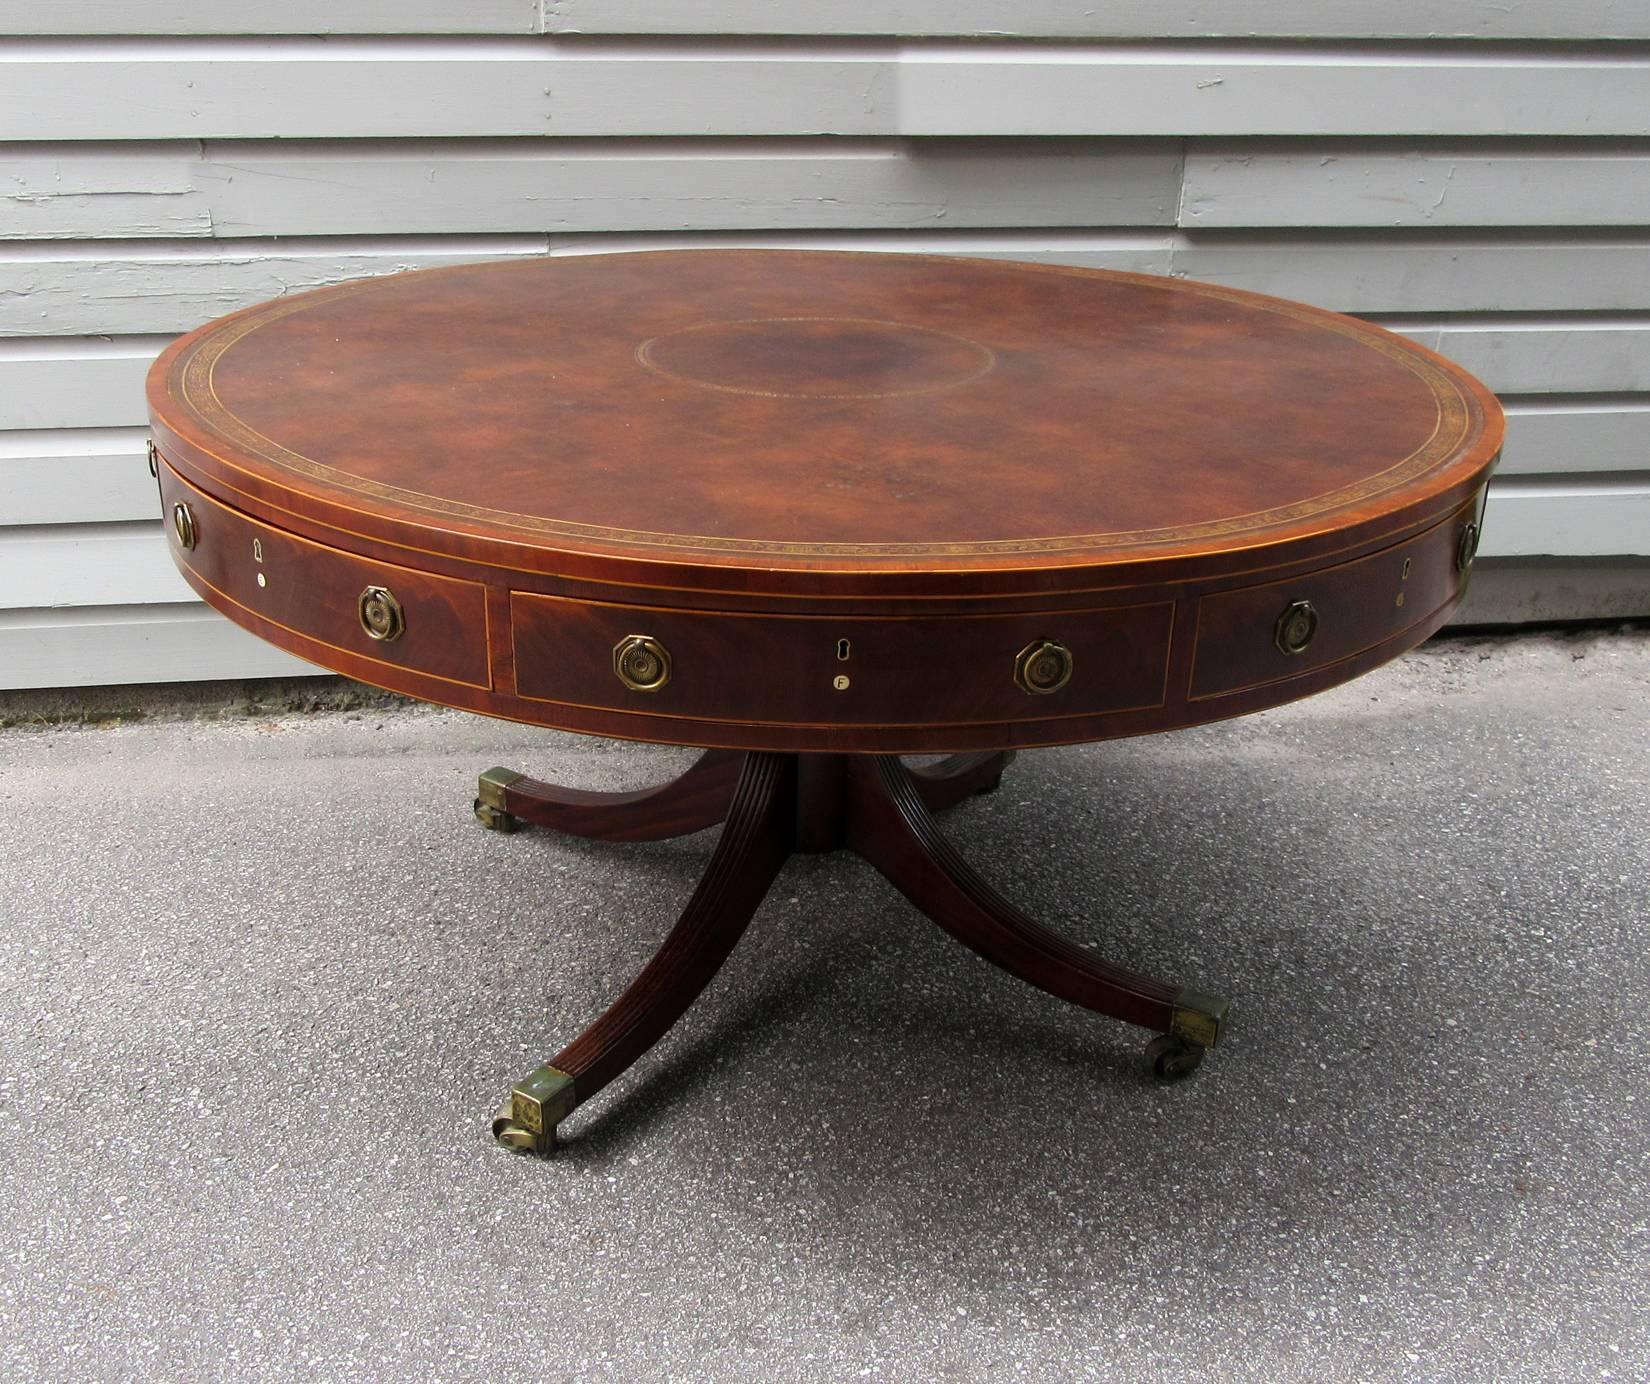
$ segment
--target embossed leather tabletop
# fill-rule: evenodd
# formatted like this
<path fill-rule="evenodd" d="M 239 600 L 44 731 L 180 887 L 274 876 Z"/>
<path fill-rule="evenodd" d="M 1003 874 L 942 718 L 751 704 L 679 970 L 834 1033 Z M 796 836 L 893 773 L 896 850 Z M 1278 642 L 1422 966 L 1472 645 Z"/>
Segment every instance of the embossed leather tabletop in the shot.
<path fill-rule="evenodd" d="M 916 751 L 1061 743 L 1170 727 L 1259 708 L 1343 680 L 1422 640 L 1456 603 L 1502 424 L 1494 398 L 1451 363 L 1378 328 L 1314 308 L 1179 280 L 954 258 L 753 251 L 700 251 L 514 261 L 404 274 L 296 295 L 225 318 L 174 343 L 150 374 L 150 398 L 166 508 L 188 507 L 175 554 L 196 591 L 232 618 L 312 661 L 410 694 L 521 720 L 654 741 L 777 749 Z M 634 636 L 660 652 L 665 680 L 624 679 L 615 650 Z M 389 592 L 402 625 L 386 640 L 361 613 L 366 588 Z M 1301 647 L 1279 627 L 1293 608 Z"/>

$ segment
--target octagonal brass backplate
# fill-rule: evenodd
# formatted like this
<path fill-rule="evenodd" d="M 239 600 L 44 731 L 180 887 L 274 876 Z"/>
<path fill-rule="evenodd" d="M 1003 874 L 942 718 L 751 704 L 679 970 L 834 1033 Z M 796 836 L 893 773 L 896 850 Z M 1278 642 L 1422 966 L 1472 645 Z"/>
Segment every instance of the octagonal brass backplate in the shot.
<path fill-rule="evenodd" d="M 185 502 L 180 501 L 173 506 L 172 515 L 173 529 L 180 547 L 185 550 L 191 550 L 196 547 L 199 535 L 196 523 L 190 506 Z"/>
<path fill-rule="evenodd" d="M 1070 649 L 1059 642 L 1047 639 L 1038 639 L 1021 650 L 1016 659 L 1014 673 L 1015 682 L 1025 693 L 1037 695 L 1054 693 L 1066 685 L 1072 676 L 1074 661 Z"/>
<path fill-rule="evenodd" d="M 625 637 L 616 644 L 613 651 L 613 666 L 615 674 L 624 685 L 631 690 L 641 692 L 654 692 L 664 687 L 671 677 L 672 663 L 668 650 L 657 640 L 647 635 L 634 634 Z"/>
<path fill-rule="evenodd" d="M 399 639 L 405 631 L 405 615 L 397 598 L 385 587 L 373 585 L 364 589 L 358 600 L 358 611 L 360 623 L 366 634 L 374 640 L 388 643 Z"/>
<path fill-rule="evenodd" d="M 1275 629 L 1275 643 L 1281 653 L 1292 656 L 1303 653 L 1313 640 L 1318 629 L 1319 619 L 1317 611 L 1310 601 L 1302 600 L 1290 603 L 1279 616 Z"/>

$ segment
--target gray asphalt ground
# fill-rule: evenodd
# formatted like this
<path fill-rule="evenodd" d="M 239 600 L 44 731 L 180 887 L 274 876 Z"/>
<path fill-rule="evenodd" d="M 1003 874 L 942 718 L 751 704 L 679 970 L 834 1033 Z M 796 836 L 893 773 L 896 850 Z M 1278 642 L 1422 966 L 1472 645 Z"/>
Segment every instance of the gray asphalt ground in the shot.
<path fill-rule="evenodd" d="M 492 1143 L 485 1120 L 507 1088 L 586 1023 L 645 960 L 708 856 L 712 836 L 631 848 L 482 831 L 468 814 L 475 774 L 498 762 L 589 787 L 661 780 L 688 755 L 561 736 L 430 709 L 373 704 L 312 714 L 150 706 L 147 721 L 96 725 L 13 724 L 0 739 L 0 1378 L 30 1379 L 1335 1380 L 1640 1380 L 1650 1377 L 1650 860 L 1650 636 L 1618 633 L 1441 642 L 1349 687 L 1273 713 L 1166 737 L 1022 755 L 1002 789 L 951 814 L 952 836 L 1013 899 L 1116 959 L 1233 996 L 1231 1038 L 1183 1085 L 1153 1086 L 1138 1069 L 1144 1034 L 1067 1008 L 989 969 L 924 921 L 866 867 L 845 855 L 793 861 L 726 971 L 686 1020 L 628 1076 L 576 1114 L 553 1161 L 510 1154 Z"/>

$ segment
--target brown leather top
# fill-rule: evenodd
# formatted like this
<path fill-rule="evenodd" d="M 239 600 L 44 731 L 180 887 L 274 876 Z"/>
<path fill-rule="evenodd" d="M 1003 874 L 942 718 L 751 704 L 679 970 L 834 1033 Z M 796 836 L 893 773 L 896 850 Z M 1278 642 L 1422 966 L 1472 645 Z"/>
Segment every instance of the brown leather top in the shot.
<path fill-rule="evenodd" d="M 149 377 L 160 447 L 231 502 L 285 513 L 420 549 L 574 575 L 775 592 L 870 590 L 900 573 L 966 574 L 994 589 L 1056 589 L 1082 581 L 1248 568 L 1420 527 L 1479 487 L 1501 443 L 1502 417 L 1493 397 L 1458 367 L 1400 338 L 1353 319 L 1276 299 L 1172 279 L 939 257 L 768 251 L 693 251 L 513 261 L 389 276 L 293 296 L 222 319 L 174 343 Z"/>

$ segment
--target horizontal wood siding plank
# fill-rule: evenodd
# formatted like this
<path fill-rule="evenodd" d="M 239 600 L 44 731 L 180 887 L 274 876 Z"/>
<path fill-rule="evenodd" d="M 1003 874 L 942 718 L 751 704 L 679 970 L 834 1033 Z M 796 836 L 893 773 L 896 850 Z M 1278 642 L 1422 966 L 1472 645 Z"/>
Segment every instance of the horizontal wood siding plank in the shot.
<path fill-rule="evenodd" d="M 1492 389 L 1507 395 L 1650 393 L 1650 322 L 1581 319 L 1547 324 L 1500 324 L 1493 320 L 1416 324 L 1397 319 L 1388 325 L 1479 372 Z M 100 341 L 0 340 L 0 429 L 88 428 L 142 425 L 147 421 L 142 386 L 147 367 L 171 337 L 143 336 Z"/>
<path fill-rule="evenodd" d="M 1499 51 L 1309 51 L 1169 45 L 1080 48 L 1015 45 L 904 45 L 895 57 L 873 47 L 703 50 L 508 40 L 159 40 L 139 49 L 111 40 L 0 43 L 0 128 L 11 140 L 546 135 L 993 135 L 1637 135 L 1650 135 L 1650 61 L 1631 50 L 1623 57 L 1549 57 Z"/>
<path fill-rule="evenodd" d="M 658 141 L 423 140 L 402 142 L 184 143 L 71 146 L 0 145 L 0 239 L 269 236 L 805 228 L 878 229 L 1071 225 L 1168 226 L 1174 221 L 1180 186 L 1180 141 Z"/>
<path fill-rule="evenodd" d="M 960 254 L 1181 276 L 1362 313 L 1526 311 L 1650 310 L 1650 237 L 1494 240 L 1428 237 L 1405 241 L 1373 237 L 1239 236 L 1148 232 L 807 233 L 664 233 L 371 241 L 331 240 L 260 242 L 241 240 L 206 246 L 134 242 L 58 249 L 51 242 L 0 250 L 0 336 L 29 336 L 51 331 L 85 334 L 127 334 L 185 330 L 230 310 L 305 289 L 408 269 L 548 253 L 575 254 L 694 245 L 765 245 Z"/>
<path fill-rule="evenodd" d="M 1400 38 L 1650 38 L 1650 14 L 1632 0 L 1378 0 L 1108 0 L 1080 5 L 1069 0 L 991 0 L 545 0 L 544 22 L 548 32 L 602 34 L 933 35 L 1077 38 L 1301 37 Z"/>
<path fill-rule="evenodd" d="M 1188 149 L 1181 197 L 1180 140 L 1040 139 L 978 141 L 939 138 L 914 141 L 472 140 L 212 142 L 0 146 L 0 239 L 804 228 L 868 229 L 1035 226 L 1168 226 L 1178 218 L 1189 229 L 1361 227 L 1642 226 L 1650 222 L 1650 152 L 1583 146 L 1562 152 L 1457 145 L 1446 151 L 1321 143 L 1279 152 L 1257 144 Z"/>
<path fill-rule="evenodd" d="M 1171 272 L 1190 278 L 1310 302 L 1348 312 L 1468 312 L 1605 311 L 1650 309 L 1650 235 L 1617 234 L 1608 239 L 1551 235 L 1496 239 L 1463 236 L 1318 234 L 1273 235 L 1241 233 L 1177 235 Z"/>
<path fill-rule="evenodd" d="M 86 606 L 190 602 L 196 599 L 171 560 L 160 521 L 141 523 L 0 529 L 0 610 Z"/>
<path fill-rule="evenodd" d="M 89 335 L 173 332 L 193 328 L 238 307 L 329 284 L 407 270 L 544 253 L 544 239 L 500 238 L 489 241 L 464 241 L 444 246 L 418 242 L 357 250 L 312 245 L 296 247 L 239 243 L 181 254 L 159 253 L 143 246 L 123 257 L 109 252 L 60 258 L 0 250 L 0 336 L 25 336 L 51 330 Z"/>
<path fill-rule="evenodd" d="M 250 3 L 244 0 L 53 0 L 0 0 L 0 35 L 375 34 L 532 34 L 541 31 L 540 0 L 281 0 L 277 3 Z"/>
<path fill-rule="evenodd" d="M 145 449 L 146 431 L 137 427 L 39 432 L 0 432 L 0 526 L 123 521 L 155 518 L 160 512 L 156 483 L 148 472 Z"/>
<path fill-rule="evenodd" d="M 135 427 L 37 432 L 0 432 L 0 526 L 120 522 L 153 519 L 157 513 L 156 490 L 145 463 L 146 428 Z M 1507 439 L 1499 474 L 1503 476 L 1650 470 L 1650 399 L 1628 399 L 1597 403 L 1582 400 L 1553 405 L 1521 398 L 1510 405 Z"/>
<path fill-rule="evenodd" d="M 1396 327 L 1402 334 L 1443 353 L 1480 377 L 1495 393 L 1650 392 L 1650 322 L 1606 320 L 1592 323 L 1583 318 L 1571 322 L 1513 325 L 1494 322 Z"/>
<path fill-rule="evenodd" d="M 477 239 L 446 246 L 428 242 L 392 242 L 375 246 L 341 243 L 148 246 L 130 243 L 60 256 L 50 244 L 0 251 L 0 337 L 27 337 L 51 330 L 87 335 L 174 332 L 190 329 L 226 312 L 302 289 L 409 269 L 548 253 L 569 255 L 701 245 L 739 244 L 969 254 L 1160 274 L 1170 271 L 1173 242 L 1167 233 L 1101 236 L 1073 233 L 918 237 L 902 234 L 850 233 L 843 235 L 642 235 Z"/>
<path fill-rule="evenodd" d="M 1650 474 L 1640 473 L 1606 483 L 1570 484 L 1561 480 L 1514 478 L 1492 481 L 1490 503 L 1486 510 L 1480 553 L 1489 558 L 1540 556 L 1598 557 L 1650 555 Z"/>
<path fill-rule="evenodd" d="M 186 604 L 59 611 L 0 612 L 0 686 L 15 688 L 86 686 L 220 679 L 306 676 L 324 672 L 245 631 L 200 602 Z"/>
<path fill-rule="evenodd" d="M 1650 221 L 1650 149 L 1640 146 L 1500 147 L 1465 144 L 1411 147 L 1350 145 L 1321 142 L 1281 147 L 1253 144 L 1194 144 L 1187 150 L 1180 220 L 1186 227 L 1354 227 L 1643 226 Z"/>
<path fill-rule="evenodd" d="M 143 425 L 147 419 L 143 388 L 147 369 L 169 339 L 140 337 L 101 341 L 69 340 L 0 340 L 0 429 L 94 428 Z"/>
<path fill-rule="evenodd" d="M 1500 469 L 1502 475 L 1528 475 L 1540 473 L 1588 473 L 1650 470 L 1650 398 L 1595 403 L 1583 400 L 1557 405 L 1529 399 L 1507 401 L 1507 431 Z"/>
<path fill-rule="evenodd" d="M 965 50 L 921 52 L 897 67 L 898 131 L 904 134 L 987 135 L 1035 130 L 1045 134 L 1212 135 L 1382 134 L 1391 136 L 1552 134 L 1637 135 L 1650 132 L 1650 65 L 1638 57 L 1607 62 L 1487 55 L 1467 60 L 1435 53 L 1411 62 L 1381 54 L 1265 53 L 1239 48 L 1227 55 L 1154 49 L 1104 51 L 1079 60 L 1024 53 L 989 62 Z"/>
<path fill-rule="evenodd" d="M 10 140 L 581 135 L 898 134 L 888 90 L 895 69 L 888 60 L 798 53 L 793 57 L 572 56 L 534 41 L 314 41 L 275 38 L 249 42 L 158 41 L 150 50 L 98 46 L 89 40 L 22 52 L 0 45 L 0 128 Z"/>

